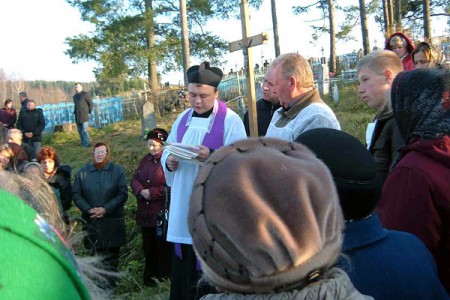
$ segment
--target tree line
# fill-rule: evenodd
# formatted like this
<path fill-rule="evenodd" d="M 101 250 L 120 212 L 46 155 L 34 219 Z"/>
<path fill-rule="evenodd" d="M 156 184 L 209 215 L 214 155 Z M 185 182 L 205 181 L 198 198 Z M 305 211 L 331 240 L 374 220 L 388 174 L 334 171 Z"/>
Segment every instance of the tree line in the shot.
<path fill-rule="evenodd" d="M 74 0 L 65 0 L 71 5 L 79 9 L 83 20 L 92 23 L 95 27 L 94 31 L 65 39 L 69 47 L 66 52 L 74 61 L 91 60 L 96 62 L 99 66 L 94 72 L 99 85 L 117 84 L 131 78 L 147 78 L 151 90 L 159 89 L 159 74 L 171 71 L 186 71 L 191 57 L 207 59 L 214 64 L 220 64 L 223 56 L 228 50 L 226 41 L 217 36 L 206 27 L 207 21 L 216 18 L 227 20 L 238 17 L 240 5 L 245 2 L 255 9 L 259 9 L 263 0 L 135 0 L 98 0 L 94 1 Z M 450 1 L 444 0 L 363 0 L 345 6 L 340 0 L 306 0 L 299 6 L 292 6 L 292 12 L 299 15 L 300 20 L 308 21 L 305 13 L 313 9 L 322 12 L 322 25 L 312 25 L 315 31 L 313 38 L 317 39 L 323 34 L 330 34 L 330 71 L 336 72 L 336 42 L 348 38 L 348 33 L 359 26 L 361 31 L 362 48 L 366 54 L 370 51 L 369 34 L 367 26 L 367 18 L 373 16 L 386 36 L 396 31 L 403 31 L 409 33 L 424 31 L 418 35 L 431 40 L 431 28 L 432 18 L 438 16 L 450 16 Z M 276 8 L 276 0 L 271 0 L 273 28 L 276 54 L 280 53 L 279 47 Z M 343 23 L 337 25 L 334 17 L 336 10 L 343 12 L 345 16 Z"/>
<path fill-rule="evenodd" d="M 1 107 L 6 99 L 12 99 L 14 108 L 20 108 L 19 92 L 24 91 L 27 93 L 29 99 L 35 100 L 37 105 L 50 104 L 64 102 L 71 102 L 74 92 L 75 82 L 69 81 L 49 81 L 39 80 L 29 81 L 9 75 L 0 67 L 0 105 Z M 111 82 L 101 84 L 98 82 L 82 82 L 84 89 L 91 93 L 92 97 L 107 98 L 125 93 L 134 90 L 139 91 L 143 90 L 147 80 L 139 78 L 129 78 L 119 83 Z"/>

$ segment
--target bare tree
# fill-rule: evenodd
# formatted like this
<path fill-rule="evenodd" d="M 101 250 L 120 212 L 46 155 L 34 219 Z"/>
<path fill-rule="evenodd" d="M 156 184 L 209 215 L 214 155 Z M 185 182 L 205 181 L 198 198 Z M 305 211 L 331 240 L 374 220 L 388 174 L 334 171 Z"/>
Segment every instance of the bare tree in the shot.
<path fill-rule="evenodd" d="M 430 41 L 432 36 L 431 29 L 431 25 L 430 6 L 430 0 L 423 0 L 423 12 L 424 32 L 424 39 Z"/>
<path fill-rule="evenodd" d="M 7 79 L 6 72 L 2 69 L 4 68 L 0 68 L 0 83 L 1 83 L 0 87 L 0 91 L 2 95 L 3 95 L 2 100 L 5 100 L 7 97 Z"/>
<path fill-rule="evenodd" d="M 155 49 L 155 40 L 154 19 L 153 6 L 152 8 L 153 0 L 145 0 L 145 4 L 146 12 L 149 16 L 147 26 L 147 43 L 149 51 L 148 54 L 148 64 L 149 84 L 152 91 L 156 91 L 159 90 L 158 78 L 157 71 L 157 64 L 155 52 L 154 47 Z"/>
<path fill-rule="evenodd" d="M 187 79 L 187 69 L 189 68 L 190 62 L 189 36 L 187 19 L 186 8 L 186 0 L 181 0 L 179 1 L 180 5 L 180 15 L 182 31 L 182 42 L 183 62 L 184 80 L 184 84 L 186 87 L 188 82 Z"/>
<path fill-rule="evenodd" d="M 271 0 L 272 20 L 273 25 L 274 41 L 275 53 L 275 57 L 278 57 L 280 54 L 280 47 L 278 30 L 278 26 L 276 9 L 276 5 L 275 0 Z"/>
<path fill-rule="evenodd" d="M 385 35 L 388 36 L 389 36 L 394 33 L 394 19 L 393 0 L 383 0 L 385 19 Z"/>
<path fill-rule="evenodd" d="M 397 32 L 403 31 L 402 30 L 402 1 L 400 0 L 395 0 L 395 6 L 394 4 L 395 10 L 395 27 Z"/>
<path fill-rule="evenodd" d="M 334 0 L 328 0 L 329 25 L 330 29 L 330 57 L 329 68 L 330 72 L 336 72 L 336 40 L 335 35 L 336 37 L 334 10 Z"/>
<path fill-rule="evenodd" d="M 365 0 L 359 0 L 360 17 L 361 23 L 362 38 L 364 55 L 368 54 L 370 52 L 369 33 L 368 34 L 367 18 Z"/>

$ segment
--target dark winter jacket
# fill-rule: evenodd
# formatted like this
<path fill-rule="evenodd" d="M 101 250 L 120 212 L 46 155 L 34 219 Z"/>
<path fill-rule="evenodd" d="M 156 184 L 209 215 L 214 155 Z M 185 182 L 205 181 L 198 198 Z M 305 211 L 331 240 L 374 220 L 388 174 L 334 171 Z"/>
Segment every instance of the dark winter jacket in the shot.
<path fill-rule="evenodd" d="M 41 108 L 36 108 L 32 110 L 27 109 L 20 112 L 17 124 L 17 128 L 21 130 L 23 134 L 23 140 L 25 143 L 34 142 L 41 142 L 41 134 L 45 127 L 45 120 L 43 112 Z M 24 134 L 27 132 L 33 132 L 33 138 L 29 138 Z"/>
<path fill-rule="evenodd" d="M 12 142 L 8 142 L 9 147 L 10 147 L 14 154 L 13 161 L 12 159 L 11 166 L 15 173 L 21 173 L 23 169 L 23 168 L 29 161 L 29 159 L 23 147 L 17 144 Z M 26 145 L 28 144 L 24 144 L 22 145 Z"/>
<path fill-rule="evenodd" d="M 433 258 L 425 246 L 418 238 L 411 234 L 402 232 L 383 229 L 379 218 L 375 213 L 365 219 L 346 222 L 344 234 L 344 241 L 342 249 L 345 255 L 341 260 L 341 268 L 346 270 L 352 282 L 357 290 L 364 294 L 369 295 L 377 299 L 389 300 L 406 299 L 426 300 L 431 299 L 450 299 L 440 281 L 438 276 Z"/>
<path fill-rule="evenodd" d="M 152 227 L 156 226 L 156 214 L 160 211 L 164 204 L 165 196 L 164 188 L 168 189 L 160 160 L 162 152 L 154 156 L 148 153 L 141 161 L 131 180 L 131 188 L 133 193 L 137 199 L 137 204 L 136 221 L 139 226 L 146 227 Z M 142 197 L 139 193 L 144 189 L 149 189 L 150 193 L 150 199 L 148 200 Z"/>
<path fill-rule="evenodd" d="M 274 104 L 264 99 L 261 99 L 256 102 L 257 119 L 258 127 L 258 136 L 265 136 L 266 133 L 274 112 L 281 107 L 279 103 L 278 104 Z M 248 110 L 244 116 L 244 124 L 247 136 L 250 136 L 249 119 L 248 114 Z"/>
<path fill-rule="evenodd" d="M 73 200 L 75 204 L 82 212 L 82 217 L 86 223 L 82 229 L 88 233 L 85 239 L 85 246 L 89 249 L 95 247 L 102 248 L 123 246 L 126 242 L 125 224 L 124 215 L 124 205 L 128 197 L 126 178 L 125 172 L 122 166 L 109 162 L 102 170 L 98 170 L 92 163 L 86 165 L 77 172 L 73 187 Z M 92 219 L 89 217 L 88 210 L 95 207 L 103 207 L 107 210 L 104 217 L 100 219 Z"/>
<path fill-rule="evenodd" d="M 81 91 L 80 93 L 76 93 L 73 97 L 74 105 L 74 110 L 76 124 L 77 123 L 89 122 L 90 115 L 93 109 L 93 103 L 91 98 L 89 94 L 85 91 Z"/>
<path fill-rule="evenodd" d="M 69 210 L 71 206 L 72 202 L 72 189 L 71 178 L 72 170 L 69 165 L 60 165 L 57 169 L 54 175 L 48 178 L 47 181 L 53 188 L 59 191 L 60 198 L 62 207 L 64 211 Z"/>
<path fill-rule="evenodd" d="M 27 98 L 25 99 L 22 101 L 21 100 L 21 105 L 20 112 L 27 110 L 27 105 L 29 101 L 29 99 Z"/>
<path fill-rule="evenodd" d="M 375 117 L 376 125 L 372 137 L 371 144 L 369 148 L 369 151 L 373 156 L 376 162 L 381 181 L 384 182 L 397 156 L 397 150 L 405 144 L 396 124 L 392 111 L 386 107 Z"/>

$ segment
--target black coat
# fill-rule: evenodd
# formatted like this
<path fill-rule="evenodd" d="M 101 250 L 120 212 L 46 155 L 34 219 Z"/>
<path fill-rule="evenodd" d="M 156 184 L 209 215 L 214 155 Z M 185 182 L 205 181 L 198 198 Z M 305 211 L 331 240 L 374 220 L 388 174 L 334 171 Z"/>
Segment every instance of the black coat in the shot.
<path fill-rule="evenodd" d="M 50 186 L 59 191 L 60 198 L 62 207 L 65 212 L 70 209 L 72 202 L 72 193 L 71 174 L 72 170 L 69 165 L 60 165 L 57 169 L 54 175 L 47 180 Z"/>
<path fill-rule="evenodd" d="M 391 167 L 395 161 L 398 154 L 397 150 L 404 145 L 404 141 L 396 124 L 393 114 L 391 110 L 385 109 L 379 113 L 376 118 L 376 125 L 372 137 L 372 141 L 369 150 L 376 162 L 378 171 L 383 184 L 389 172 Z"/>
<path fill-rule="evenodd" d="M 274 112 L 281 107 L 280 104 L 273 104 L 265 99 L 261 99 L 256 102 L 257 117 L 258 129 L 258 136 L 265 136 L 266 133 Z M 249 122 L 248 111 L 244 114 L 244 124 L 247 136 L 250 136 Z"/>
<path fill-rule="evenodd" d="M 27 109 L 20 112 L 19 117 L 17 123 L 17 128 L 21 130 L 23 134 L 23 140 L 25 143 L 34 142 L 41 142 L 41 134 L 45 127 L 45 120 L 43 112 L 41 108 L 36 108 L 32 110 Z M 27 138 L 25 135 L 26 132 L 33 132 L 33 138 Z"/>
<path fill-rule="evenodd" d="M 128 197 L 128 191 L 125 172 L 123 167 L 110 162 L 102 170 L 98 170 L 91 162 L 79 170 L 76 176 L 72 190 L 73 200 L 75 204 L 82 212 L 82 217 L 86 223 L 84 225 L 82 229 L 88 233 L 85 239 L 85 244 L 90 250 L 94 247 L 102 248 L 123 246 L 126 242 L 124 211 L 124 205 Z M 107 210 L 104 217 L 100 219 L 91 219 L 87 211 L 95 207 L 103 207 Z"/>
<path fill-rule="evenodd" d="M 74 109 L 75 119 L 76 123 L 81 123 L 89 121 L 90 115 L 92 111 L 93 107 L 93 103 L 92 100 L 89 95 L 86 91 L 81 91 L 80 93 L 76 93 L 73 97 L 74 105 Z"/>

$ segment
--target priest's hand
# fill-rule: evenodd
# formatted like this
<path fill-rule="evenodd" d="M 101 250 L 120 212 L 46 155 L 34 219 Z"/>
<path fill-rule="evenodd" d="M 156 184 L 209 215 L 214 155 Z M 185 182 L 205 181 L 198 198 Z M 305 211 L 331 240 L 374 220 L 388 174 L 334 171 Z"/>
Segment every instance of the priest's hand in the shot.
<path fill-rule="evenodd" d="M 166 161 L 166 167 L 167 167 L 169 171 L 176 171 L 178 167 L 179 162 L 171 155 L 169 155 Z"/>
<path fill-rule="evenodd" d="M 198 156 L 197 158 L 198 160 L 203 162 L 204 161 L 209 157 L 210 153 L 210 149 L 207 147 L 203 145 L 198 145 L 198 151 L 197 149 Z"/>

